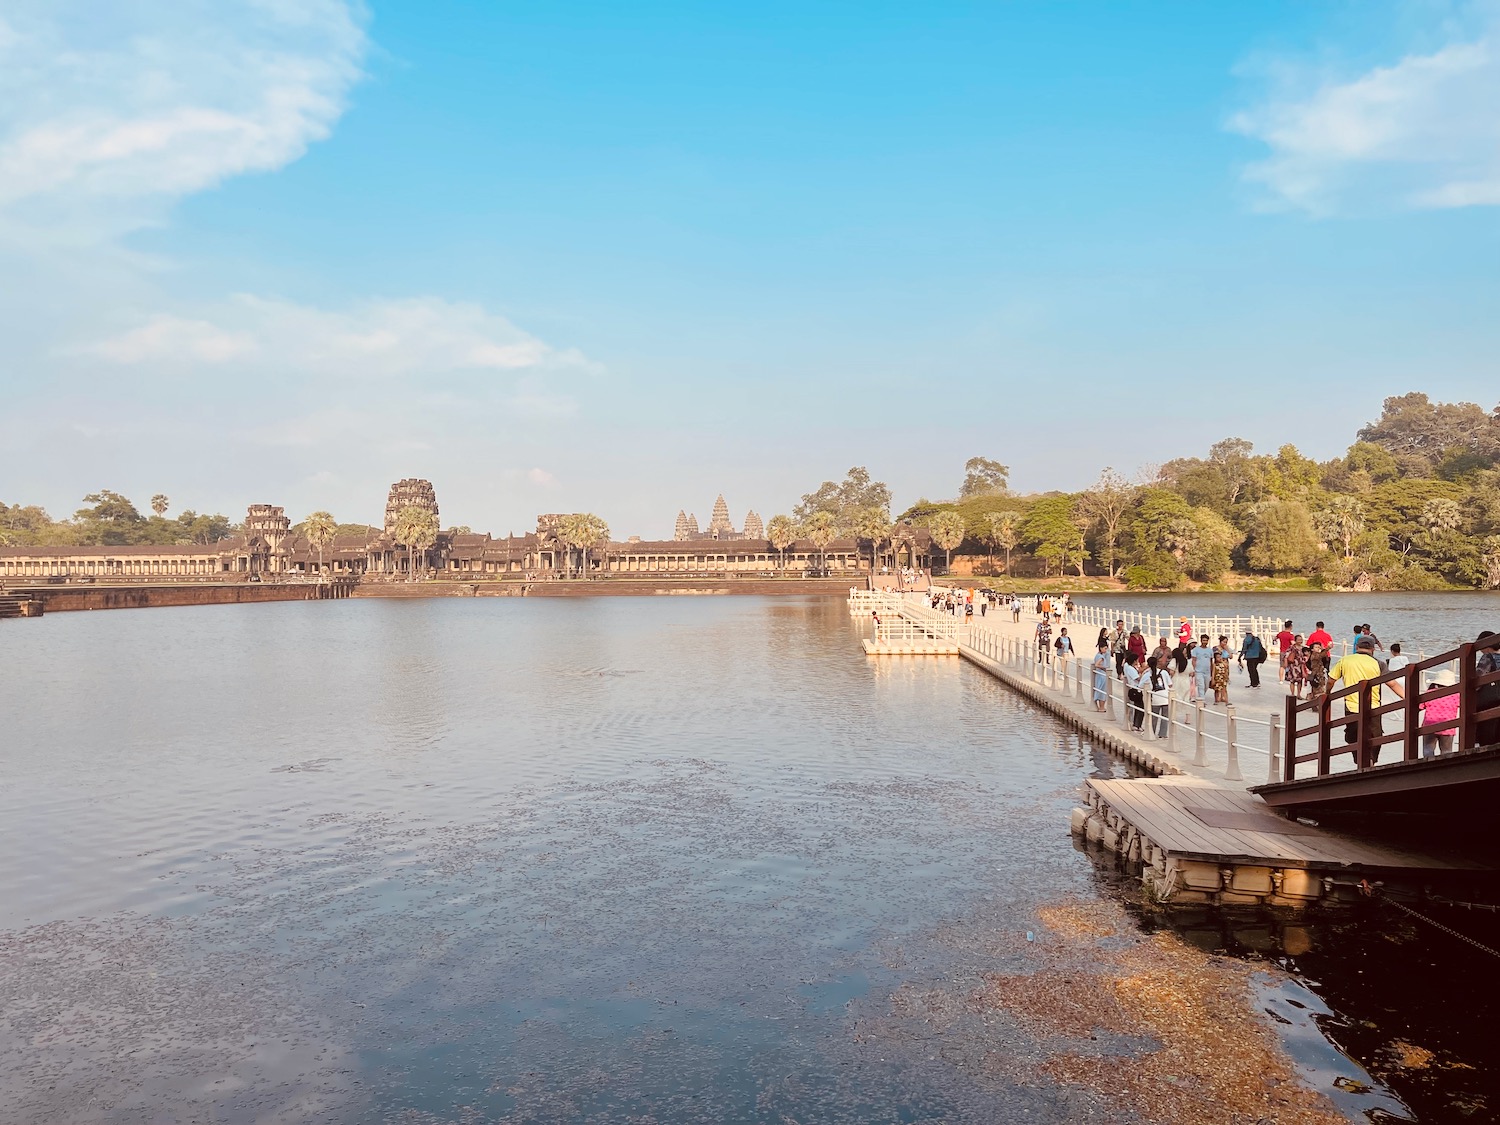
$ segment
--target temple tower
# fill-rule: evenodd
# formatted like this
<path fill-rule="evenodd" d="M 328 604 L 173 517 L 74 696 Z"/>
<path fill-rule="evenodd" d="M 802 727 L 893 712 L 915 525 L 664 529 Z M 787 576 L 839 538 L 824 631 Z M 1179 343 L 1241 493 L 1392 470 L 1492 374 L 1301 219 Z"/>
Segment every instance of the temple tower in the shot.
<path fill-rule="evenodd" d="M 716 540 L 735 538 L 735 531 L 730 521 L 727 504 L 722 494 L 717 497 L 714 505 L 708 531 L 709 537 Z"/>
<path fill-rule="evenodd" d="M 673 537 L 675 541 L 685 541 L 690 538 L 688 517 L 684 510 L 679 510 L 676 519 Z"/>
<path fill-rule="evenodd" d="M 391 534 L 398 512 L 407 507 L 416 507 L 430 512 L 437 522 L 439 510 L 432 484 L 428 480 L 409 478 L 397 482 L 390 487 L 386 508 L 384 528 L 387 534 Z"/>
<path fill-rule="evenodd" d="M 694 539 L 700 536 L 699 526 L 695 514 L 689 514 L 687 523 L 688 539 Z"/>
<path fill-rule="evenodd" d="M 759 540 L 765 538 L 765 532 L 761 517 L 752 510 L 747 513 L 744 524 L 743 537 L 748 540 Z"/>
<path fill-rule="evenodd" d="M 263 550 L 252 549 L 250 570 L 280 571 L 282 567 L 279 551 L 280 544 L 289 537 L 291 521 L 285 514 L 284 508 L 267 504 L 255 504 L 248 507 L 244 528 L 245 539 L 251 543 L 258 538 L 264 545 Z"/>

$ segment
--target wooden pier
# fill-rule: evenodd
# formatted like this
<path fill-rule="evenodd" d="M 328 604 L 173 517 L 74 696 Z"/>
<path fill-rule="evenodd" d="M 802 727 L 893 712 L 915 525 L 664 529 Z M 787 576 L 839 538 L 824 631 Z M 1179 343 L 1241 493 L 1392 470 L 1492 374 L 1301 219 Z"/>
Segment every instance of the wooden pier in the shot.
<path fill-rule="evenodd" d="M 1119 856 L 1140 877 L 1149 896 L 1164 904 L 1270 905 L 1293 908 L 1354 898 L 1364 880 L 1412 888 L 1493 880 L 1500 871 L 1488 858 L 1446 854 L 1358 837 L 1278 811 L 1248 789 L 1246 780 L 1281 783 L 1294 763 L 1283 765 L 1284 723 L 1292 721 L 1274 674 L 1264 699 L 1240 708 L 1188 705 L 1174 695 L 1166 739 L 1153 737 L 1149 712 L 1142 732 L 1133 731 L 1113 663 L 1104 679 L 1105 710 L 1094 708 L 1092 675 L 1087 659 L 1043 660 L 1034 640 L 1032 615 L 1014 622 L 1008 612 L 962 618 L 931 609 L 927 599 L 864 591 L 850 602 L 851 615 L 876 618 L 887 631 L 895 620 L 937 642 L 952 644 L 961 656 L 1155 777 L 1085 782 L 1085 805 L 1073 811 L 1071 829 L 1093 844 Z M 1093 655 L 1090 636 L 1078 646 Z"/>

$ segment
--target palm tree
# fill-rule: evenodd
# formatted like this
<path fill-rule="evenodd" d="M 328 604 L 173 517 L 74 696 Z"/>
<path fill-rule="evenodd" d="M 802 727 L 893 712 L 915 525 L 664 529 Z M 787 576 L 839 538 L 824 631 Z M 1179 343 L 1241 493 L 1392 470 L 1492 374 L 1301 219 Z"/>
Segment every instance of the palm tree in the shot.
<path fill-rule="evenodd" d="M 857 537 L 871 540 L 871 575 L 877 570 L 877 555 L 881 542 L 890 534 L 891 525 L 886 512 L 874 506 L 861 510 L 856 519 L 854 530 Z"/>
<path fill-rule="evenodd" d="M 164 517 L 165 514 L 169 507 L 169 498 L 164 494 L 156 494 L 151 497 L 150 506 L 154 513 L 159 517 Z"/>
<path fill-rule="evenodd" d="M 820 574 L 826 570 L 826 549 L 833 541 L 837 535 L 836 522 L 832 514 L 827 512 L 816 512 L 806 522 L 803 528 L 804 537 L 820 551 Z"/>
<path fill-rule="evenodd" d="M 574 542 L 580 552 L 580 572 L 586 580 L 589 576 L 588 562 L 591 550 L 607 542 L 610 534 L 609 526 L 602 518 L 591 513 L 581 513 L 569 518 L 573 521 L 570 528 Z"/>
<path fill-rule="evenodd" d="M 928 529 L 934 543 L 940 548 L 945 550 L 946 557 L 945 568 L 951 570 L 951 551 L 963 542 L 966 532 L 966 526 L 962 516 L 957 511 L 939 511 L 930 521 Z"/>
<path fill-rule="evenodd" d="M 1020 543 L 1019 520 L 1017 514 L 1013 512 L 994 513 L 989 517 L 993 541 L 1006 552 L 1006 575 L 1011 573 L 1011 552 Z"/>
<path fill-rule="evenodd" d="M 337 530 L 337 524 L 333 516 L 328 511 L 316 511 L 306 518 L 303 523 L 303 533 L 310 543 L 318 552 L 320 578 L 323 572 L 323 558 L 325 549 L 333 543 Z"/>
<path fill-rule="evenodd" d="M 789 516 L 783 515 L 775 515 L 769 522 L 766 529 L 769 543 L 780 555 L 780 569 L 785 570 L 785 550 L 796 540 L 796 526 Z"/>
<path fill-rule="evenodd" d="M 396 541 L 407 548 L 409 581 L 415 581 L 414 553 L 418 550 L 424 551 L 436 541 L 438 525 L 436 516 L 430 510 L 409 505 L 398 512 L 393 525 L 392 534 Z"/>

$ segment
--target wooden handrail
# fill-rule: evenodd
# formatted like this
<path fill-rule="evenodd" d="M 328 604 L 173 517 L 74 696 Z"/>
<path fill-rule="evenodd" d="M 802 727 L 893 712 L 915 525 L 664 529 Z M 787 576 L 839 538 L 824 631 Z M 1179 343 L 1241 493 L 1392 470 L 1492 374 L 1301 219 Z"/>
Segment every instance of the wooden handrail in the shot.
<path fill-rule="evenodd" d="M 1500 682 L 1500 671 L 1478 674 L 1474 663 L 1479 644 L 1470 641 L 1458 648 L 1307 700 L 1287 699 L 1284 713 L 1282 770 L 1285 781 L 1297 780 L 1297 766 L 1316 761 L 1318 777 L 1332 773 L 1332 759 L 1347 753 L 1353 755 L 1356 771 L 1374 767 L 1379 748 L 1399 741 L 1403 746 L 1402 761 L 1415 761 L 1419 756 L 1422 736 L 1453 731 L 1456 750 L 1475 749 L 1480 723 L 1500 718 L 1500 705 L 1479 707 L 1480 690 Z M 1454 694 L 1460 697 L 1457 718 L 1423 724 L 1419 721 L 1423 707 Z M 1420 688 L 1423 671 L 1456 662 L 1459 668 L 1457 684 Z M 1403 714 L 1402 730 L 1376 736 L 1374 719 L 1397 712 Z M 1334 717 L 1333 702 L 1361 693 L 1359 710 Z M 1355 726 L 1355 741 L 1336 750 L 1332 740 L 1333 728 Z M 1400 699 L 1377 705 L 1372 704 L 1380 688 L 1392 684 L 1403 690 Z M 1299 740 L 1316 735 L 1317 747 L 1312 753 L 1298 753 Z M 1315 710 L 1317 719 L 1312 726 L 1299 726 L 1298 715 Z"/>

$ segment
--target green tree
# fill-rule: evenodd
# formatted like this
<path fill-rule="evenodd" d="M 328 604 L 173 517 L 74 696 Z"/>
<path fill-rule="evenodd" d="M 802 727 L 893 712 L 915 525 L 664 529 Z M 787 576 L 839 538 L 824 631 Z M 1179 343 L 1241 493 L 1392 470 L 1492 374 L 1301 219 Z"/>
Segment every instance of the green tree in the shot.
<path fill-rule="evenodd" d="M 415 506 L 408 506 L 399 510 L 393 523 L 392 534 L 396 542 L 406 547 L 408 555 L 408 581 L 416 581 L 415 552 L 424 552 L 435 543 L 438 532 L 438 519 L 430 510 Z"/>
<path fill-rule="evenodd" d="M 785 551 L 796 539 L 796 525 L 788 515 L 775 515 L 768 523 L 766 528 L 768 539 L 771 545 L 780 554 L 780 569 L 785 570 Z"/>
<path fill-rule="evenodd" d="M 1382 447 L 1410 472 L 1428 476 L 1451 449 L 1468 451 L 1491 463 L 1500 455 L 1500 422 L 1495 415 L 1472 403 L 1433 403 L 1425 393 L 1414 392 L 1384 399 L 1381 418 L 1359 430 L 1358 440 Z"/>
<path fill-rule="evenodd" d="M 855 466 L 849 470 L 843 482 L 826 481 L 814 492 L 804 495 L 794 510 L 793 517 L 801 525 L 807 526 L 812 516 L 820 512 L 832 515 L 839 533 L 852 534 L 859 513 L 871 508 L 877 508 L 888 517 L 891 503 L 890 489 L 883 482 L 873 481 L 867 468 Z"/>
<path fill-rule="evenodd" d="M 1311 515 L 1305 504 L 1298 501 L 1278 501 L 1262 503 L 1254 514 L 1248 554 L 1250 564 L 1254 569 L 1279 574 L 1301 572 L 1315 560 L 1318 541 Z"/>
<path fill-rule="evenodd" d="M 152 496 L 150 506 L 157 517 L 164 517 L 169 507 L 169 498 L 164 494 L 159 493 Z"/>
<path fill-rule="evenodd" d="M 981 495 L 996 494 L 1005 494 L 1008 484 L 1009 468 L 997 461 L 982 457 L 972 457 L 965 464 L 965 477 L 959 492 L 960 498 L 969 498 Z"/>
<path fill-rule="evenodd" d="M 834 541 L 838 533 L 834 514 L 827 511 L 816 511 L 803 523 L 803 535 L 820 553 L 819 575 L 826 573 L 826 549 Z"/>
<path fill-rule="evenodd" d="M 121 494 L 106 489 L 84 496 L 84 504 L 89 506 L 76 510 L 75 519 L 81 526 L 83 542 L 102 545 L 120 545 L 138 542 L 146 521 L 131 502 Z"/>
<path fill-rule="evenodd" d="M 1064 495 L 1042 497 L 1030 509 L 1020 528 L 1024 541 L 1030 545 L 1033 553 L 1044 562 L 1044 576 L 1054 564 L 1061 570 L 1076 553 L 1080 532 L 1074 521 L 1075 509 L 1073 498 Z"/>
<path fill-rule="evenodd" d="M 1106 467 L 1095 484 L 1078 498 L 1079 510 L 1099 532 L 1099 542 L 1103 545 L 1108 576 L 1112 578 L 1116 575 L 1117 546 L 1122 522 L 1136 491 L 1124 478 L 1111 467 Z"/>
<path fill-rule="evenodd" d="M 955 511 L 943 511 L 933 517 L 928 526 L 928 530 L 934 544 L 945 551 L 946 560 L 945 566 L 950 569 L 952 550 L 956 548 L 963 542 L 966 532 L 966 528 L 963 518 Z"/>
<path fill-rule="evenodd" d="M 320 577 L 324 569 L 324 552 L 333 542 L 337 533 L 337 524 L 334 518 L 329 512 L 320 510 L 311 514 L 303 521 L 302 533 L 318 553 Z"/>
<path fill-rule="evenodd" d="M 1333 496 L 1327 505 L 1314 516 L 1315 529 L 1320 537 L 1330 545 L 1339 545 L 1345 559 L 1352 558 L 1354 543 L 1363 534 L 1365 527 L 1365 513 L 1364 504 L 1353 496 Z"/>

